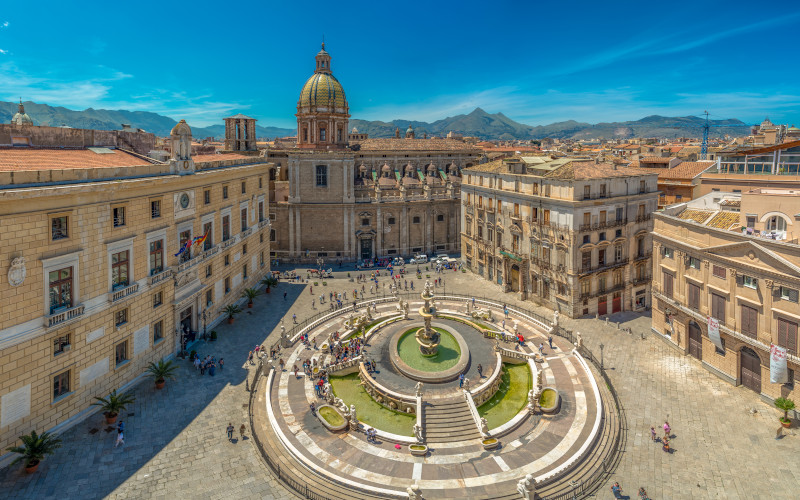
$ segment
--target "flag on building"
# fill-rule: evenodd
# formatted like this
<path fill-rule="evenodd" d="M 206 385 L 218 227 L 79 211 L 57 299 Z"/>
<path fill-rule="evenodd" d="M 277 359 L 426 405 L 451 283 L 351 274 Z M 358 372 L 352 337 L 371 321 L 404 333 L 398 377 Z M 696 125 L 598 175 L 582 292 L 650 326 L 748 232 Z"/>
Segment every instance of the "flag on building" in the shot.
<path fill-rule="evenodd" d="M 186 241 L 186 242 L 176 254 L 173 255 L 177 257 L 182 254 L 190 248 L 192 243 L 191 239 Z"/>
<path fill-rule="evenodd" d="M 208 235 L 208 232 L 206 232 L 203 236 L 195 238 L 195 240 L 194 244 L 198 245 L 202 245 L 206 239 Z"/>

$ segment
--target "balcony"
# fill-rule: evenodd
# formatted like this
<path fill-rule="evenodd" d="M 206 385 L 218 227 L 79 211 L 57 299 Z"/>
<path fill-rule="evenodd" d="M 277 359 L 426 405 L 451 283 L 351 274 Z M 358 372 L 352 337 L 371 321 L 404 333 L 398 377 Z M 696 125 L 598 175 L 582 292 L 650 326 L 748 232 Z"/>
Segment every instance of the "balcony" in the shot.
<path fill-rule="evenodd" d="M 626 258 L 618 261 L 595 266 L 593 267 L 582 267 L 580 273 L 585 274 L 603 271 L 617 267 L 626 265 L 628 263 L 628 259 Z"/>
<path fill-rule="evenodd" d="M 48 328 L 56 326 L 61 326 L 79 318 L 84 314 L 85 307 L 82 304 L 77 306 L 69 308 L 61 308 L 57 309 L 51 314 L 44 317 L 44 326 Z"/>
<path fill-rule="evenodd" d="M 603 295 L 607 295 L 617 291 L 624 290 L 626 284 L 619 284 L 608 288 L 602 289 L 598 289 L 597 292 L 590 294 L 590 297 L 598 297 Z"/>
<path fill-rule="evenodd" d="M 632 281 L 632 285 L 639 285 L 650 282 L 652 280 L 652 276 L 642 276 L 644 277 L 636 278 Z"/>
<path fill-rule="evenodd" d="M 652 255 L 652 251 L 648 251 L 646 252 L 638 253 L 634 259 L 636 261 L 649 259 Z"/>
<path fill-rule="evenodd" d="M 240 240 L 242 240 L 248 237 L 253 232 L 253 228 L 252 227 L 242 231 L 240 234 Z"/>
<path fill-rule="evenodd" d="M 138 282 L 131 285 L 118 288 L 109 292 L 108 297 L 109 302 L 113 303 L 124 299 L 131 295 L 135 294 L 138 290 L 139 286 Z"/>
<path fill-rule="evenodd" d="M 612 228 L 619 226 L 623 226 L 627 224 L 627 219 L 619 219 L 617 220 L 613 220 L 591 224 L 581 224 L 579 227 L 579 231 L 590 231 L 603 229 Z"/>
<path fill-rule="evenodd" d="M 171 277 L 172 273 L 172 268 L 167 268 L 148 277 L 148 285 L 151 286 L 155 285 Z"/>
<path fill-rule="evenodd" d="M 259 220 L 258 227 L 259 229 L 263 229 L 264 227 L 271 226 L 270 220 L 269 219 L 265 219 L 260 221 Z"/>
<path fill-rule="evenodd" d="M 203 255 L 201 254 L 190 259 L 180 264 L 177 268 L 176 273 L 180 273 L 190 268 L 199 263 L 203 259 Z"/>
<path fill-rule="evenodd" d="M 219 250 L 219 246 L 213 246 L 203 252 L 202 257 L 204 259 L 211 257 L 216 254 Z"/>
<path fill-rule="evenodd" d="M 224 241 L 223 241 L 221 245 L 219 245 L 220 249 L 220 251 L 223 251 L 231 247 L 232 245 L 236 243 L 236 238 L 231 237 Z"/>
<path fill-rule="evenodd" d="M 648 214 L 644 215 L 640 215 L 636 217 L 636 221 L 637 223 L 649 221 L 651 218 L 651 214 Z"/>

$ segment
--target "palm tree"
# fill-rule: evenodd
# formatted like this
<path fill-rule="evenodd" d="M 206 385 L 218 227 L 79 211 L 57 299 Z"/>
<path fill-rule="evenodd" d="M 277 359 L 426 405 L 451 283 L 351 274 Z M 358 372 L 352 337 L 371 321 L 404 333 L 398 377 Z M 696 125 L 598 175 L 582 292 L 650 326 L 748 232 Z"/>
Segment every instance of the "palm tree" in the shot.
<path fill-rule="evenodd" d="M 234 316 L 239 313 L 242 312 L 238 305 L 234 304 L 231 304 L 225 307 L 224 312 L 227 316 L 229 324 L 232 324 L 234 320 Z"/>
<path fill-rule="evenodd" d="M 95 397 L 97 401 L 91 405 L 100 406 L 106 418 L 108 424 L 114 424 L 118 414 L 126 408 L 126 406 L 133 403 L 136 399 L 129 393 L 123 393 L 118 395 L 115 388 L 107 398 Z"/>
<path fill-rule="evenodd" d="M 22 446 L 9 447 L 7 450 L 21 455 L 12 462 L 12 465 L 22 460 L 26 460 L 26 470 L 30 473 L 34 472 L 38 466 L 39 462 L 47 455 L 53 454 L 55 450 L 61 446 L 61 440 L 46 431 L 39 435 L 33 430 L 30 435 L 23 435 L 19 437 L 22 442 Z"/>
<path fill-rule="evenodd" d="M 788 417 L 788 411 L 795 409 L 795 404 L 793 400 L 783 397 L 775 399 L 774 404 L 779 410 L 784 411 L 784 416 L 780 420 L 784 423 L 788 424 L 791 422 Z"/>
<path fill-rule="evenodd" d="M 260 291 L 256 289 L 252 288 L 246 288 L 242 293 L 242 297 L 244 297 L 248 298 L 248 307 L 252 307 L 253 303 L 253 299 L 259 295 L 260 295 Z"/>
<path fill-rule="evenodd" d="M 266 288 L 266 293 L 270 293 L 270 288 L 273 287 L 277 286 L 278 282 L 278 280 L 273 276 L 269 275 L 262 279 L 261 284 L 265 286 Z"/>
<path fill-rule="evenodd" d="M 177 367 L 171 360 L 166 362 L 162 359 L 157 362 L 159 363 L 151 362 L 146 370 L 154 377 L 157 390 L 163 388 L 166 379 L 174 379 L 175 375 L 174 373 Z"/>

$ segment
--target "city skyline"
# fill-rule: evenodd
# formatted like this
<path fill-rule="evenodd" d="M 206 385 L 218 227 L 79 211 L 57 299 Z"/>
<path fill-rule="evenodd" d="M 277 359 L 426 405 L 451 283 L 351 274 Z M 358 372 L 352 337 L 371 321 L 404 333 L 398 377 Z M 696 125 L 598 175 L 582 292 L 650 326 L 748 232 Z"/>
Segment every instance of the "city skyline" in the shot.
<path fill-rule="evenodd" d="M 107 22 L 122 14 L 106 8 L 75 12 L 66 5 L 44 2 L 45 15 L 12 5 L 0 17 L 0 99 L 33 101 L 75 109 L 93 108 L 156 112 L 200 126 L 219 124 L 222 117 L 239 112 L 256 117 L 260 125 L 292 128 L 299 90 L 313 70 L 313 57 L 325 35 L 333 72 L 345 88 L 353 118 L 389 121 L 395 119 L 432 121 L 482 108 L 491 113 L 501 112 L 520 123 L 540 125 L 569 120 L 594 123 L 638 119 L 651 114 L 670 116 L 698 115 L 707 109 L 713 118 L 738 118 L 751 125 L 768 115 L 775 123 L 795 123 L 800 117 L 800 91 L 794 84 L 800 71 L 784 63 L 791 52 L 791 27 L 800 23 L 800 10 L 748 15 L 745 23 L 732 3 L 712 2 L 664 11 L 651 11 L 638 4 L 618 4 L 613 11 L 589 5 L 578 6 L 567 19 L 557 7 L 499 4 L 492 11 L 471 3 L 456 12 L 446 6 L 433 5 L 424 12 L 354 4 L 307 19 L 303 10 L 287 5 L 264 7 L 255 4 L 227 11 L 201 3 L 192 8 L 143 2 L 138 10 L 124 12 L 126 22 Z M 774 68 L 767 79 L 757 68 Z"/>

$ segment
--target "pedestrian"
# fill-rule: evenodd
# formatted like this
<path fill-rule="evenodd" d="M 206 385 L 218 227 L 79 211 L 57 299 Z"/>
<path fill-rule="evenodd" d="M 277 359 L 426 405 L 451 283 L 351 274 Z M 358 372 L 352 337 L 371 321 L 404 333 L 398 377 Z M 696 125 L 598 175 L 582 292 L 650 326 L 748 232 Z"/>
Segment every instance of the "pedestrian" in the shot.
<path fill-rule="evenodd" d="M 124 432 L 124 421 L 122 420 L 121 419 L 118 423 L 117 430 L 118 428 L 118 432 Z"/>
<path fill-rule="evenodd" d="M 294 324 L 297 324 L 297 318 L 296 314 L 293 314 L 293 320 Z"/>
<path fill-rule="evenodd" d="M 482 369 L 482 365 L 480 364 L 478 364 L 477 369 L 480 378 L 483 378 Z"/>
<path fill-rule="evenodd" d="M 651 425 L 651 431 L 650 429 L 651 435 L 651 440 L 654 442 L 656 442 L 657 438 L 657 434 L 655 429 Z"/>
<path fill-rule="evenodd" d="M 200 362 L 201 363 L 198 355 L 196 355 L 194 361 L 194 365 L 196 370 L 199 370 L 200 366 Z"/>
<path fill-rule="evenodd" d="M 234 431 L 234 427 L 231 422 L 228 426 L 227 429 L 227 436 L 230 442 L 232 440 Z"/>
<path fill-rule="evenodd" d="M 215 363 L 212 362 L 209 367 L 209 374 L 210 376 L 214 376 L 216 367 L 215 368 Z"/>
<path fill-rule="evenodd" d="M 502 322 L 502 330 L 505 331 L 505 319 L 503 319 Z"/>
<path fill-rule="evenodd" d="M 459 376 L 459 387 L 463 387 L 464 378 L 464 374 L 462 372 Z"/>
<path fill-rule="evenodd" d="M 553 339 L 552 335 L 550 336 L 549 336 L 548 340 L 550 348 L 553 349 Z"/>
<path fill-rule="evenodd" d="M 206 367 L 206 363 L 204 362 L 202 362 L 200 366 L 200 374 L 201 376 L 205 374 Z"/>
<path fill-rule="evenodd" d="M 115 445 L 115 448 L 121 444 L 124 445 L 124 434 L 122 430 L 118 430 L 118 433 Z"/>
<path fill-rule="evenodd" d="M 240 430 L 239 428 L 241 439 L 243 440 L 245 436 L 245 432 L 246 428 L 244 423 L 240 426 Z"/>
<path fill-rule="evenodd" d="M 316 299 L 313 299 L 312 297 L 312 309 L 316 309 L 315 304 Z"/>
<path fill-rule="evenodd" d="M 475 303 L 475 298 L 473 295 L 472 300 L 472 306 L 474 309 Z"/>
<path fill-rule="evenodd" d="M 669 438 L 671 434 L 671 428 L 668 422 L 666 420 L 663 426 L 664 434 L 666 438 Z"/>
<path fill-rule="evenodd" d="M 283 359 L 282 358 L 279 360 L 279 364 L 281 368 L 282 373 L 284 371 L 284 367 L 285 363 Z"/>
<path fill-rule="evenodd" d="M 540 354 L 543 354 L 543 348 L 544 350 L 543 343 L 540 342 L 539 347 Z"/>
<path fill-rule="evenodd" d="M 619 499 L 623 497 L 621 495 L 622 489 L 618 482 L 616 482 L 611 486 L 611 490 L 615 498 Z"/>
<path fill-rule="evenodd" d="M 641 500 L 649 500 L 649 498 L 646 491 L 643 487 L 640 487 L 639 492 L 639 496 Z"/>
<path fill-rule="evenodd" d="M 253 350 L 249 351 L 248 360 L 249 364 L 254 364 L 253 361 Z"/>
<path fill-rule="evenodd" d="M 298 378 L 298 366 L 295 364 L 293 367 L 295 377 Z"/>
<path fill-rule="evenodd" d="M 287 292 L 284 292 L 283 297 L 284 301 L 288 300 L 287 299 Z"/>
<path fill-rule="evenodd" d="M 313 294 L 313 285 L 311 285 L 309 286 L 310 294 L 314 295 Z"/>
<path fill-rule="evenodd" d="M 506 305 L 504 303 L 503 307 L 503 311 L 506 318 L 508 318 L 509 315 L 509 311 Z"/>
<path fill-rule="evenodd" d="M 219 363 L 219 369 L 222 370 L 224 366 L 224 358 L 220 358 Z"/>

